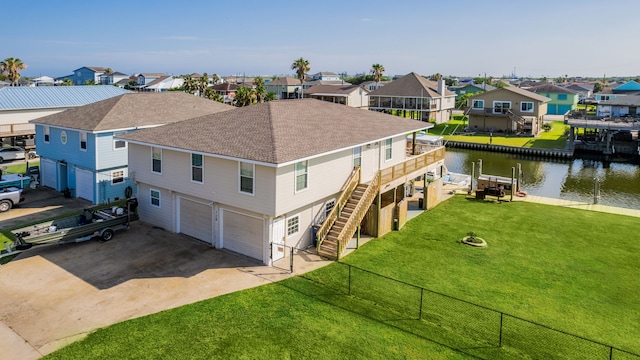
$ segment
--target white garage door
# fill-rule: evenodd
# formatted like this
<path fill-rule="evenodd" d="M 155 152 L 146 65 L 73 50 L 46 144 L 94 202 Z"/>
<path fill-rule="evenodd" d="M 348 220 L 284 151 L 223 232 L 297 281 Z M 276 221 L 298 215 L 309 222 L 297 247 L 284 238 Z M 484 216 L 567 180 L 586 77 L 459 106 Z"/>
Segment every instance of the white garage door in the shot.
<path fill-rule="evenodd" d="M 209 243 L 213 243 L 212 207 L 208 205 L 197 202 L 181 197 L 179 200 L 179 232 L 203 241 Z"/>
<path fill-rule="evenodd" d="M 46 159 L 41 159 L 41 172 L 40 177 L 41 185 L 49 187 L 56 189 L 56 164 L 54 161 Z"/>
<path fill-rule="evenodd" d="M 260 260 L 263 260 L 263 220 L 261 219 L 230 211 L 225 210 L 221 210 L 222 218 L 222 247 Z"/>
<path fill-rule="evenodd" d="M 93 176 L 93 172 L 76 168 L 76 197 L 83 198 L 89 200 L 93 202 L 94 185 Z"/>

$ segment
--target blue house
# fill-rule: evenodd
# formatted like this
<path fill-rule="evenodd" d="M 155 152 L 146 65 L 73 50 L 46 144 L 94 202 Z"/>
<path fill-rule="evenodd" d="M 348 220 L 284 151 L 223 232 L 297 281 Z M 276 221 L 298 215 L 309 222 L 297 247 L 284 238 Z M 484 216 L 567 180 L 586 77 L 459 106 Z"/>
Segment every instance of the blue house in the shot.
<path fill-rule="evenodd" d="M 55 78 L 59 81 L 63 81 L 66 79 L 70 79 L 74 85 L 86 85 L 88 81 L 92 81 L 94 85 L 95 84 L 100 84 L 100 76 L 104 74 L 107 68 L 105 67 L 84 66 L 73 71 L 73 74 L 72 74 Z"/>
<path fill-rule="evenodd" d="M 165 93 L 129 93 L 80 107 L 32 120 L 36 128 L 36 146 L 40 157 L 41 185 L 61 191 L 70 188 L 72 196 L 88 199 L 95 204 L 118 200 L 136 192 L 134 176 L 128 169 L 128 151 L 126 142 L 114 139 L 115 136 L 140 129 L 159 126 L 200 116 L 234 109 L 230 106 L 181 92 L 167 92 Z"/>

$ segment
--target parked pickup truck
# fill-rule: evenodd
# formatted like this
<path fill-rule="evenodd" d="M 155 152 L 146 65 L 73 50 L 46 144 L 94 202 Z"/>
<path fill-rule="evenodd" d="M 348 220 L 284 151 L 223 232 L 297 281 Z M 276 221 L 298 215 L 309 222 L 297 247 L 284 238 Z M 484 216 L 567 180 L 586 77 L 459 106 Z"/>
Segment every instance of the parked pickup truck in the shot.
<path fill-rule="evenodd" d="M 0 212 L 5 212 L 9 210 L 14 206 L 25 200 L 24 194 L 22 189 L 17 187 L 8 187 L 0 190 Z"/>

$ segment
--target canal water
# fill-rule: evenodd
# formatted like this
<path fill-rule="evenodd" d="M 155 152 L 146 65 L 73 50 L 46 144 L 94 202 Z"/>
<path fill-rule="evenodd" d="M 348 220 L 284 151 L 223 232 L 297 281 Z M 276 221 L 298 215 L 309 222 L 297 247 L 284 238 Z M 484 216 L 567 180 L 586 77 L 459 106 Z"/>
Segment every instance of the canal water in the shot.
<path fill-rule="evenodd" d="M 453 148 L 446 148 L 445 164 L 450 172 L 461 173 L 471 175 L 472 167 L 475 161 L 476 176 L 478 169 L 478 160 L 482 158 L 483 168 L 483 174 L 511 177 L 512 167 L 517 167 L 520 162 L 523 174 L 521 188 L 526 194 L 590 203 L 594 202 L 594 186 L 596 177 L 599 183 L 599 204 L 635 209 L 640 209 L 640 166 L 628 163 L 620 163 L 603 161 L 599 158 L 553 159 L 506 153 L 501 153 Z"/>

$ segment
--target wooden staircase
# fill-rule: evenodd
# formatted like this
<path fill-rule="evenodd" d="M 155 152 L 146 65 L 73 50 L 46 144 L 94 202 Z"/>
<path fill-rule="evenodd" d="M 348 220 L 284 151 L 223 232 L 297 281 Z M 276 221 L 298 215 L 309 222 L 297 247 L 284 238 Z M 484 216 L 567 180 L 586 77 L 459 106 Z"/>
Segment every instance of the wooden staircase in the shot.
<path fill-rule="evenodd" d="M 524 127 L 525 123 L 525 119 L 519 115 L 514 113 L 510 108 L 507 112 L 507 116 L 513 121 L 516 122 L 518 131 L 522 131 L 522 130 Z"/>
<path fill-rule="evenodd" d="M 336 259 L 338 252 L 340 240 L 340 234 L 347 225 L 350 219 L 354 213 L 368 186 L 365 184 L 359 184 L 354 190 L 338 217 L 333 226 L 331 227 L 327 236 L 321 243 L 318 249 L 318 254 L 326 258 Z M 351 237 L 353 233 L 348 236 Z"/>

